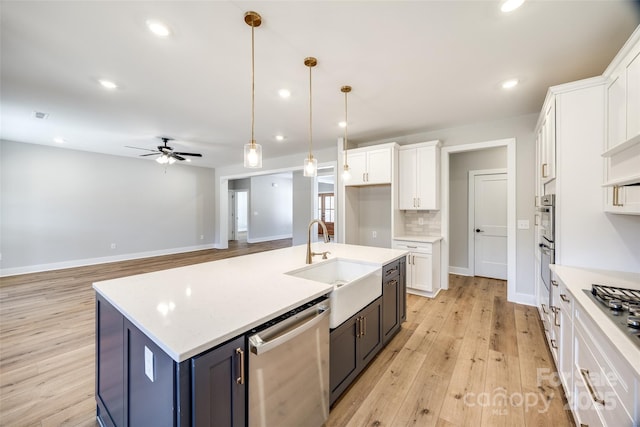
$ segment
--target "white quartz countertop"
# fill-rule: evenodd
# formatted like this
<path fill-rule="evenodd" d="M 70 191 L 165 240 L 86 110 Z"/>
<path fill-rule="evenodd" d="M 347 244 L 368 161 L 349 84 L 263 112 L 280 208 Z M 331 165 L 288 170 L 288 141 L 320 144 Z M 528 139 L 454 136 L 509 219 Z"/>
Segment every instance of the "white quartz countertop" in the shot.
<path fill-rule="evenodd" d="M 579 268 L 557 265 L 551 265 L 551 269 L 566 286 L 573 295 L 575 299 L 602 330 L 603 334 L 610 340 L 611 344 L 617 348 L 622 356 L 640 377 L 640 348 L 631 341 L 636 338 L 624 333 L 598 305 L 599 303 L 586 294 L 583 290 L 591 291 L 591 284 L 596 284 L 640 290 L 640 274 L 635 273 Z"/>
<path fill-rule="evenodd" d="M 180 362 L 225 342 L 267 321 L 316 298 L 332 291 L 333 287 L 327 284 L 290 276 L 285 273 L 305 266 L 306 244 L 282 249 L 121 278 L 93 283 L 93 288 L 176 361 Z M 382 248 L 319 242 L 311 245 L 314 252 L 330 251 L 329 259 L 338 258 L 364 261 L 382 266 L 405 255 L 406 251 Z M 323 261 L 317 256 L 313 260 L 314 265 Z"/>
<path fill-rule="evenodd" d="M 439 241 L 442 240 L 442 236 L 395 236 L 392 240 L 405 241 L 425 243 L 434 243 Z"/>

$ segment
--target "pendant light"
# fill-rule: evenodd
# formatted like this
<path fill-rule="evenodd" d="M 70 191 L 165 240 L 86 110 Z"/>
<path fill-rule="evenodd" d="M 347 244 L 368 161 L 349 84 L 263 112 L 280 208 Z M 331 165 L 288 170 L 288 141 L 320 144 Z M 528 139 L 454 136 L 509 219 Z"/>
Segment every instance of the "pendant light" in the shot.
<path fill-rule="evenodd" d="M 255 99 L 254 66 L 254 28 L 261 26 L 261 17 L 257 12 L 249 11 L 244 14 L 244 20 L 247 25 L 251 26 L 251 142 L 244 145 L 244 168 L 262 168 L 262 149 L 261 145 L 256 143 L 254 136 L 254 121 Z"/>
<path fill-rule="evenodd" d="M 313 157 L 312 150 L 312 68 L 317 65 L 317 59 L 313 57 L 307 57 L 304 61 L 305 66 L 309 67 L 309 155 L 304 161 L 303 175 L 306 177 L 313 177 L 317 176 L 317 160 Z"/>
<path fill-rule="evenodd" d="M 345 105 L 345 120 L 343 145 L 344 161 L 342 177 L 343 181 L 347 181 L 350 180 L 351 176 L 348 163 L 347 154 L 348 149 L 347 134 L 348 120 L 347 111 L 347 94 L 351 92 L 352 89 L 351 86 L 346 85 L 341 87 L 341 92 L 344 93 Z"/>

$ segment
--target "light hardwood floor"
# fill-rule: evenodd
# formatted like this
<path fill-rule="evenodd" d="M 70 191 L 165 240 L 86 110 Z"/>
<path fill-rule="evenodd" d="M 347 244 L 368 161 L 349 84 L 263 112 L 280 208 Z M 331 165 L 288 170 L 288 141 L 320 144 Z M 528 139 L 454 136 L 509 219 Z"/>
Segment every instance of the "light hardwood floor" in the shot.
<path fill-rule="evenodd" d="M 465 425 L 553 426 L 572 425 L 571 417 L 563 408 L 564 397 L 561 388 L 551 383 L 555 367 L 545 343 L 535 308 L 506 302 L 506 284 L 502 281 L 452 275 L 449 289 L 433 300 L 410 295 L 408 299 L 408 318 L 399 333 L 333 407 L 327 426 L 452 426 Z M 290 239 L 262 244 L 238 244 L 225 251 L 213 250 L 18 276 L 0 279 L 0 426 L 96 426 L 94 391 L 94 295 L 91 285 L 95 281 L 203 262 L 292 245 Z"/>

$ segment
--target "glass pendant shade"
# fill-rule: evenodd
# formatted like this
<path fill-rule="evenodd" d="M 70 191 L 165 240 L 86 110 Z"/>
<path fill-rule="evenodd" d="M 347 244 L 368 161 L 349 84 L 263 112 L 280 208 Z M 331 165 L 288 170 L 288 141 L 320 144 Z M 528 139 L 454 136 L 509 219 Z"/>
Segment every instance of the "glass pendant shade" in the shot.
<path fill-rule="evenodd" d="M 351 178 L 351 174 L 349 168 L 350 167 L 346 164 L 345 163 L 343 170 L 342 177 L 343 181 L 349 181 Z"/>
<path fill-rule="evenodd" d="M 253 141 L 244 145 L 244 168 L 262 168 L 262 148 L 260 144 L 257 144 Z"/>
<path fill-rule="evenodd" d="M 317 175 L 317 159 L 316 159 L 310 154 L 306 159 L 305 157 L 303 168 L 303 176 L 308 177 L 316 177 Z"/>
<path fill-rule="evenodd" d="M 169 157 L 165 154 L 163 154 L 157 158 L 156 161 L 157 163 L 162 164 L 167 164 L 169 161 Z"/>

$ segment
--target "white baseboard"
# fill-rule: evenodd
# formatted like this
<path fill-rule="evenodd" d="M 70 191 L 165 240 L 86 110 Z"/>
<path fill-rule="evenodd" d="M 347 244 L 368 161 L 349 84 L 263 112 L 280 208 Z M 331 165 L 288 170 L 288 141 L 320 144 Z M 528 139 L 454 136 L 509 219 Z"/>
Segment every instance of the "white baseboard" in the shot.
<path fill-rule="evenodd" d="M 450 266 L 449 269 L 449 273 L 451 274 L 455 274 L 465 276 L 472 276 L 471 272 L 469 268 L 462 267 L 458 267 Z"/>
<path fill-rule="evenodd" d="M 508 301 L 511 302 L 526 305 L 533 306 L 537 306 L 536 301 L 535 295 L 519 293 L 515 293 L 515 295 L 513 295 L 509 296 Z"/>
<path fill-rule="evenodd" d="M 190 252 L 214 248 L 216 246 L 212 244 L 194 246 L 142 252 L 103 257 L 91 258 L 28 266 L 0 269 L 0 277 L 4 277 L 25 274 L 85 266 L 137 259 L 166 255 Z"/>
<path fill-rule="evenodd" d="M 247 238 L 247 243 L 257 243 L 275 240 L 279 240 L 283 239 L 292 238 L 292 234 L 289 234 L 285 235 L 281 235 L 271 236 L 256 238 Z"/>

